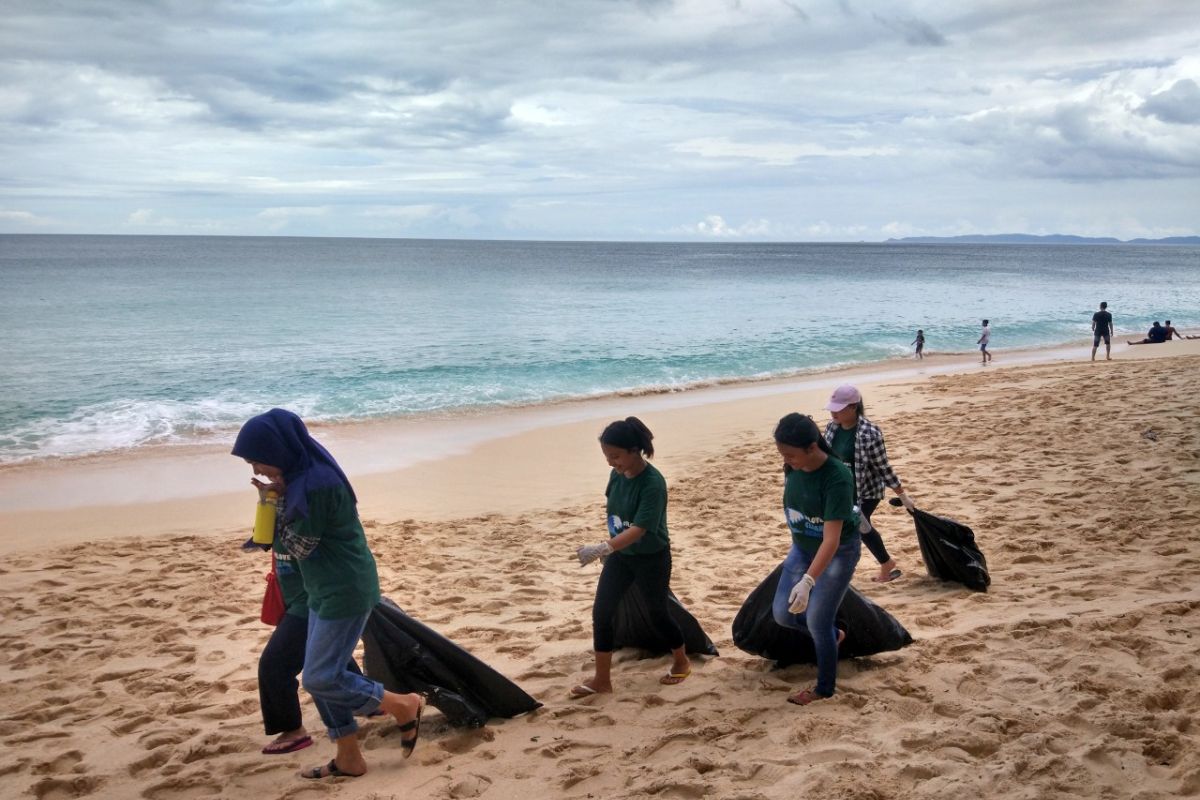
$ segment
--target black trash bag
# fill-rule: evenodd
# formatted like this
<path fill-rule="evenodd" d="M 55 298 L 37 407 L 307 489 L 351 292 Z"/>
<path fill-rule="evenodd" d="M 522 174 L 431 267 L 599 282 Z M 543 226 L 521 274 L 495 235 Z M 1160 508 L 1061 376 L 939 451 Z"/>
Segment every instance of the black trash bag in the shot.
<path fill-rule="evenodd" d="M 991 581 L 984 556 L 976 544 L 972 529 L 950 518 L 934 515 L 915 508 L 910 514 L 913 518 L 919 545 L 929 576 L 940 580 L 958 582 L 975 591 L 986 592 Z M 897 498 L 889 501 L 895 505 L 901 504 Z"/>
<path fill-rule="evenodd" d="M 732 631 L 735 646 L 746 652 L 776 661 L 779 667 L 799 663 L 816 664 L 815 645 L 808 632 L 784 627 L 775 622 L 772 612 L 772 605 L 782 570 L 781 563 L 746 599 L 733 622 Z M 912 635 L 892 616 L 850 586 L 836 614 L 836 626 L 847 633 L 839 648 L 839 658 L 857 657 L 902 649 L 913 642 Z"/>
<path fill-rule="evenodd" d="M 617 607 L 614 623 L 614 648 L 632 647 L 658 654 L 669 652 L 670 648 L 663 640 L 651 622 L 643 594 L 636 584 L 632 584 L 625 593 Z M 698 622 L 682 605 L 672 592 L 668 592 L 668 611 L 683 633 L 685 653 L 716 656 L 718 652 L 712 641 L 705 633 Z"/>
<path fill-rule="evenodd" d="M 427 694 L 430 704 L 439 709 L 453 726 L 480 728 L 492 717 L 510 718 L 534 710 L 542 705 L 505 677 L 454 643 L 409 616 L 393 602 L 385 598 L 372 611 L 363 635 L 364 649 L 363 668 L 367 676 L 383 683 L 387 690 L 399 693 L 417 692 Z"/>

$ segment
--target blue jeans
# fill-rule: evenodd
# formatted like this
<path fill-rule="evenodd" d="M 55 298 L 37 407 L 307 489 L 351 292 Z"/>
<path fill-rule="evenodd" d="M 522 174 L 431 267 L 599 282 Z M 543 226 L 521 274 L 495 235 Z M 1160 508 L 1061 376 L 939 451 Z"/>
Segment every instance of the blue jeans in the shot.
<path fill-rule="evenodd" d="M 813 557 L 793 544 L 785 560 L 772 606 L 774 620 L 781 626 L 808 632 L 813 640 L 817 661 L 817 677 L 816 692 L 826 697 L 832 696 L 835 691 L 838 658 L 835 619 L 840 604 L 849 586 L 861 553 L 861 539 L 857 535 L 850 541 L 840 544 L 833 557 L 811 591 L 808 607 L 803 613 L 795 614 L 788 611 L 790 593 L 806 572 Z"/>
<path fill-rule="evenodd" d="M 332 741 L 353 734 L 359 729 L 354 715 L 366 716 L 378 709 L 383 696 L 384 685 L 349 670 L 347 666 L 362 635 L 370 612 L 350 618 L 330 620 L 320 619 L 315 612 L 310 612 L 308 618 L 308 630 L 303 669 L 302 684 L 313 700 Z"/>

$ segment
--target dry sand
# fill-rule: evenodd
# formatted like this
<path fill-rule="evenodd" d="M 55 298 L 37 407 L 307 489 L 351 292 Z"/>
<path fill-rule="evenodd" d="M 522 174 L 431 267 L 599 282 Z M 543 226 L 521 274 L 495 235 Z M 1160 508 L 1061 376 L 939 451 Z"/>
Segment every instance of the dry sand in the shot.
<path fill-rule="evenodd" d="M 813 667 L 779 669 L 732 647 L 729 625 L 748 592 L 782 559 L 789 542 L 779 507 L 781 469 L 769 435 L 773 421 L 790 409 L 819 413 L 818 395 L 756 397 L 647 413 L 670 485 L 675 591 L 722 650 L 678 687 L 657 684 L 668 660 L 618 653 L 615 695 L 572 701 L 566 691 L 590 670 L 590 606 L 598 570 L 571 563 L 572 548 L 602 536 L 604 464 L 595 450 L 595 422 L 577 422 L 483 445 L 467 455 L 356 482 L 386 595 L 513 678 L 546 705 L 533 715 L 466 732 L 451 729 L 431 710 L 414 758 L 403 761 L 392 722 L 370 720 L 361 733 L 372 770 L 364 778 L 311 784 L 294 777 L 296 769 L 327 762 L 333 749 L 326 741 L 292 756 L 263 757 L 254 663 L 270 631 L 256 620 L 265 560 L 237 550 L 245 528 L 203 529 L 207 520 L 156 507 L 162 530 L 192 533 L 122 536 L 109 511 L 74 511 L 69 535 L 44 542 L 20 538 L 8 513 L 0 595 L 0 796 L 186 799 L 190 798 L 589 798 L 1152 798 L 1200 796 L 1200 400 L 1200 350 L 1178 346 L 1121 350 L 1122 361 L 1003 367 L 870 388 L 867 412 L 884 430 L 894 466 L 922 507 L 973 525 L 991 569 L 993 588 L 985 595 L 925 578 L 912 528 L 903 512 L 884 506 L 876 521 L 906 576 L 884 587 L 869 581 L 877 566 L 865 551 L 854 586 L 896 616 L 917 639 L 907 650 L 841 663 L 837 697 L 802 709 L 785 703 L 788 692 L 813 682 Z M 421 520 L 379 515 L 369 493 L 419 485 L 425 475 Z M 306 697 L 305 718 L 314 732 L 320 721 Z"/>

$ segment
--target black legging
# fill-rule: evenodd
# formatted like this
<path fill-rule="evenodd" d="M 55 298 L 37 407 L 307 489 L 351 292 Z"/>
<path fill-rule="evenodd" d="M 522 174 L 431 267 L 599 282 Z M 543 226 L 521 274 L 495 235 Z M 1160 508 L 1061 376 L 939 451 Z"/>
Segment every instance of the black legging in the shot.
<path fill-rule="evenodd" d="M 684 641 L 681 629 L 668 612 L 668 598 L 671 569 L 671 554 L 668 546 L 655 553 L 646 555 L 631 555 L 615 553 L 607 558 L 599 579 L 593 609 L 594 651 L 599 652 L 612 652 L 614 648 L 614 618 L 621 599 L 632 583 L 641 590 L 652 624 L 672 651 L 684 645 Z"/>
<path fill-rule="evenodd" d="M 872 524 L 869 531 L 861 534 L 862 542 L 870 551 L 879 564 L 885 564 L 891 559 L 879 533 Z M 869 522 L 872 514 L 881 502 L 882 498 L 876 498 L 860 501 L 860 508 L 863 514 Z"/>
<path fill-rule="evenodd" d="M 266 734 L 271 735 L 297 730 L 304 724 L 298 695 L 298 676 L 303 669 L 308 627 L 308 619 L 284 613 L 260 656 L 258 667 L 258 677 L 260 704 Z M 347 668 L 357 673 L 361 672 L 356 662 L 351 658 Z"/>

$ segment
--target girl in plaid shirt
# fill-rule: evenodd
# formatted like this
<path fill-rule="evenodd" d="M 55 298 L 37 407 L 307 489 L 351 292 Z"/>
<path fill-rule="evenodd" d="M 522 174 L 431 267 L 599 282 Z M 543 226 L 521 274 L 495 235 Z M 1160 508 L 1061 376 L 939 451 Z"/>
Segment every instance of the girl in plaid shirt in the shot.
<path fill-rule="evenodd" d="M 831 412 L 832 420 L 825 428 L 824 437 L 836 456 L 852 469 L 855 479 L 856 498 L 869 529 L 862 533 L 862 540 L 880 565 L 880 574 L 871 580 L 882 584 L 900 577 L 902 573 L 885 547 L 881 536 L 869 519 L 883 498 L 885 486 L 890 488 L 900 497 L 906 508 L 913 510 L 914 504 L 889 464 L 882 431 L 866 418 L 861 394 L 856 387 L 847 384 L 837 387 L 825 408 Z"/>

